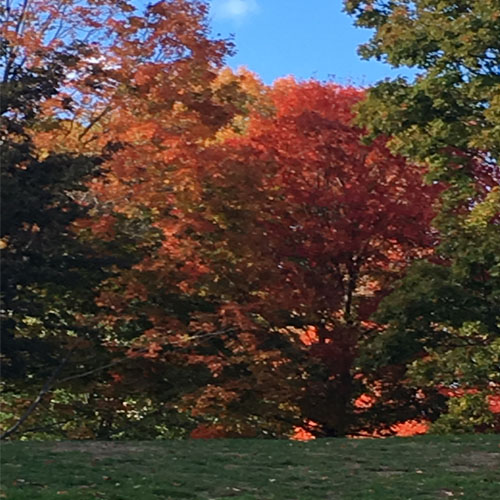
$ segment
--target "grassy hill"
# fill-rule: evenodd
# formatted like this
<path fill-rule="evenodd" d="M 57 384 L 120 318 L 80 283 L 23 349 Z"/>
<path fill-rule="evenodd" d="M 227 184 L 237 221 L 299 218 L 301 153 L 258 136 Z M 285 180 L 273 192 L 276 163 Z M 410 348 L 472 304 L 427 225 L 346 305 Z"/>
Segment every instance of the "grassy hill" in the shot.
<path fill-rule="evenodd" d="M 2 483 L 0 497 L 12 500 L 91 500 L 96 499 L 119 500 L 214 499 L 280 499 L 285 500 L 370 499 L 391 500 L 456 498 L 471 499 L 500 499 L 500 435 L 468 435 L 443 437 L 427 436 L 378 440 L 355 440 L 335 439 L 300 442 L 265 440 L 207 440 L 135 442 L 10 442 L 2 445 Z"/>

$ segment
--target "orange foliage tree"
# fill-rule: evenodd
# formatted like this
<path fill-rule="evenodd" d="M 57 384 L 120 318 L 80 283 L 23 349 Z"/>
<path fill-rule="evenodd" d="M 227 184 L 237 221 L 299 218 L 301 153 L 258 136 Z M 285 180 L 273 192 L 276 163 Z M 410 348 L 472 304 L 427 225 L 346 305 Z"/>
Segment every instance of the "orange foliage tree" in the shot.
<path fill-rule="evenodd" d="M 370 146 L 362 145 L 362 130 L 352 125 L 353 108 L 363 95 L 361 91 L 332 84 L 281 80 L 269 89 L 259 88 L 263 106 L 255 106 L 241 129 L 210 135 L 202 132 L 199 139 L 179 140 L 178 148 L 156 149 L 151 138 L 116 153 L 108 164 L 110 171 L 96 189 L 124 217 L 145 221 L 161 233 L 161 243 L 132 269 L 111 280 L 101 293 L 101 302 L 119 323 L 126 316 L 147 318 L 149 327 L 132 341 L 130 355 L 154 360 L 158 366 L 190 363 L 209 367 L 195 389 L 182 397 L 176 407 L 194 418 L 212 422 L 219 435 L 221 426 L 230 435 L 283 434 L 299 423 L 310 422 L 315 435 L 346 435 L 376 424 L 364 420 L 354 402 L 366 390 L 357 363 L 358 346 L 380 327 L 369 320 L 380 299 L 412 258 L 432 251 L 435 236 L 429 227 L 436 188 L 423 186 L 420 169 L 389 153 L 382 138 Z M 308 347 L 299 338 L 302 331 L 313 332 L 313 340 Z M 184 350 L 170 350 L 180 342 Z M 168 115 L 162 115 L 163 124 L 169 123 Z"/>
<path fill-rule="evenodd" d="M 375 336 L 380 326 L 370 322 L 370 317 L 395 278 L 399 277 L 412 258 L 431 253 L 437 236 L 430 227 L 435 197 L 440 188 L 424 186 L 420 168 L 390 154 L 382 137 L 369 146 L 362 144 L 363 130 L 352 125 L 353 108 L 364 96 L 358 89 L 314 82 L 297 83 L 290 78 L 275 83 L 268 93 L 274 108 L 273 115 L 253 113 L 245 137 L 227 141 L 219 147 L 219 158 L 205 171 L 209 187 L 202 200 L 211 223 L 217 226 L 220 240 L 232 249 L 240 248 L 237 266 L 224 264 L 224 276 L 239 274 L 231 283 L 244 280 L 238 287 L 245 292 L 237 298 L 254 316 L 279 329 L 313 331 L 316 337 L 309 347 L 309 364 L 300 377 L 306 382 L 297 401 L 301 416 L 307 422 L 314 422 L 312 429 L 317 435 L 342 435 L 359 431 L 375 423 L 363 419 L 353 402 L 366 389 L 357 362 L 358 347 L 366 338 Z"/>
<path fill-rule="evenodd" d="M 64 311 L 78 327 L 79 339 L 63 325 L 57 355 L 62 363 L 45 382 L 35 377 L 31 388 L 33 405 L 27 398 L 23 408 L 13 410 L 7 422 L 9 435 L 25 422 L 45 422 L 37 413 L 41 400 L 49 401 L 47 414 L 56 409 L 47 428 L 61 428 L 56 415 L 62 399 L 65 413 L 71 401 L 73 417 L 61 414 L 66 424 L 61 432 L 74 437 L 116 435 L 129 419 L 139 420 L 149 413 L 158 414 L 139 384 L 129 393 L 123 377 L 115 367 L 124 364 L 126 354 L 136 329 L 144 332 L 147 317 L 136 317 L 133 324 L 125 314 L 121 317 L 120 303 L 144 297 L 144 289 L 133 278 L 133 265 L 140 262 L 145 275 L 156 271 L 149 268 L 146 256 L 169 244 L 162 245 L 163 235 L 173 232 L 176 224 L 165 214 L 174 207 L 176 195 L 193 187 L 183 168 L 188 170 L 198 149 L 231 121 L 238 108 L 239 93 L 237 78 L 225 83 L 217 79 L 224 57 L 232 48 L 228 42 L 210 37 L 207 21 L 208 6 L 202 1 L 169 0 L 152 3 L 142 13 L 128 2 L 80 0 L 53 3 L 40 0 L 29 1 L 10 2 L 2 12 L 2 62 L 5 77 L 1 91 L 16 93 L 17 78 L 26 74 L 27 98 L 33 100 L 35 112 L 28 117 L 19 106 L 8 110 L 10 119 L 22 120 L 33 147 L 34 164 L 56 155 L 89 157 L 100 167 L 87 186 L 70 184 L 63 193 L 72 203 L 84 208 L 89 217 L 73 221 L 66 236 L 80 241 L 101 258 L 104 274 L 112 277 L 102 285 L 95 302 L 102 314 L 97 316 L 92 307 L 77 311 L 78 283 L 65 293 L 70 305 Z M 52 59 L 59 63 L 54 83 L 39 76 L 48 72 Z M 112 292 L 118 289 L 120 281 L 127 282 L 127 291 L 119 298 Z M 153 341 L 145 353 L 145 360 L 153 358 L 157 350 Z M 135 372 L 154 372 L 143 363 Z M 42 312 L 40 322 L 44 323 L 47 315 Z M 36 226 L 41 235 L 47 228 Z M 26 170 L 21 164 L 14 172 Z M 95 354 L 89 359 L 89 348 Z M 20 139 L 13 135 L 13 144 Z M 94 290 L 85 290 L 87 297 Z M 121 327 L 120 321 L 130 328 Z"/>

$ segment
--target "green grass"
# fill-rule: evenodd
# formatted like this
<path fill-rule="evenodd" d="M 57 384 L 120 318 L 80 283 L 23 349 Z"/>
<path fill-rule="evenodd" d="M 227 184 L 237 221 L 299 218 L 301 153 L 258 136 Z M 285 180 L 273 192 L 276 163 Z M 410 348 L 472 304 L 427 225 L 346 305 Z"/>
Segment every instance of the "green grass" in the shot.
<path fill-rule="evenodd" d="M 424 436 L 413 438 L 394 438 L 382 440 L 319 440 L 305 443 L 276 440 L 208 440 L 133 442 L 11 442 L 2 445 L 2 486 L 0 497 L 12 500 L 42 500 L 57 499 L 80 500 L 103 499 L 115 500 L 218 499 L 230 498 L 236 500 L 265 499 L 301 500 L 316 499 L 367 499 L 394 500 L 455 498 L 472 499 L 500 499 L 500 435 L 468 435 L 449 437 Z"/>

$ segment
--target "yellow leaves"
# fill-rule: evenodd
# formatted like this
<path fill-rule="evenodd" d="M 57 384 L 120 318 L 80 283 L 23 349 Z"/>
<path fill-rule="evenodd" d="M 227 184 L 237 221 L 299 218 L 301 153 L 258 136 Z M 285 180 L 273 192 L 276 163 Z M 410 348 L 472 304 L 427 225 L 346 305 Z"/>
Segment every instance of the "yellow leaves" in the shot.
<path fill-rule="evenodd" d="M 100 151 L 99 144 L 93 141 L 87 141 L 92 137 L 92 133 L 85 137 L 82 136 L 85 129 L 81 123 L 74 119 L 53 121 L 49 116 L 59 113 L 61 109 L 56 99 L 50 103 L 46 103 L 43 110 L 47 117 L 47 124 L 41 119 L 36 129 L 30 130 L 32 139 L 36 147 L 37 158 L 42 161 L 51 154 L 78 153 L 94 154 Z"/>
<path fill-rule="evenodd" d="M 234 72 L 231 68 L 226 67 L 221 70 L 212 84 L 212 88 L 216 89 L 220 89 L 227 87 L 233 83 L 237 83 L 240 88 L 244 91 L 244 93 L 253 97 L 261 97 L 265 91 L 266 87 L 256 73 L 252 72 L 246 67 L 241 66 Z"/>
<path fill-rule="evenodd" d="M 471 211 L 465 222 L 465 225 L 472 228 L 486 228 L 490 223 L 492 219 L 500 215 L 500 187 L 496 186 L 491 190 L 483 201 L 477 204 Z"/>
<path fill-rule="evenodd" d="M 198 396 L 191 410 L 191 414 L 194 416 L 202 415 L 209 409 L 215 407 L 213 406 L 222 408 L 238 398 L 238 394 L 236 391 L 213 385 L 207 385 L 202 394 Z"/>

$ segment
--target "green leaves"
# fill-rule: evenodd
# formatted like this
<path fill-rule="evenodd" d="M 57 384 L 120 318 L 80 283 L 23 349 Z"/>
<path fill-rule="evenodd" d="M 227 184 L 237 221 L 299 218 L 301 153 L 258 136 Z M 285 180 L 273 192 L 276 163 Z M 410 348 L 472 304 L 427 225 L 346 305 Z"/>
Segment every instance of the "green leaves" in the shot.
<path fill-rule="evenodd" d="M 392 66 L 408 65 L 421 70 L 412 83 L 402 79 L 381 83 L 369 91 L 369 98 L 361 107 L 361 120 L 375 134 L 383 132 L 394 136 L 391 143 L 396 150 L 439 169 L 440 158 L 449 159 L 447 148 L 487 151 L 494 158 L 498 158 L 499 136 L 498 98 L 500 86 L 500 23 L 492 21 L 500 8 L 496 0 L 471 2 L 466 8 L 460 2 L 446 1 L 437 3 L 424 0 L 410 3 L 403 0 L 386 4 L 376 1 L 346 2 L 346 11 L 357 16 L 359 25 L 375 28 L 377 32 L 363 52 L 366 57 L 385 57 Z"/>
<path fill-rule="evenodd" d="M 500 336 L 500 283 L 499 279 L 500 251 L 500 200 L 499 195 L 500 99 L 500 5 L 498 0 L 473 1 L 443 0 L 392 1 L 363 0 L 345 2 L 346 10 L 356 17 L 358 25 L 376 29 L 372 39 L 360 52 L 367 57 L 385 58 L 392 66 L 409 65 L 420 71 L 413 81 L 402 79 L 382 82 L 369 90 L 367 99 L 359 107 L 359 121 L 367 127 L 372 138 L 381 133 L 391 136 L 389 144 L 392 149 L 429 167 L 428 182 L 445 182 L 446 189 L 441 194 L 441 210 L 434 223 L 440 233 L 440 243 L 432 262 L 416 263 L 378 310 L 378 319 L 388 323 L 387 330 L 366 347 L 366 363 L 382 373 L 385 365 L 397 364 L 404 368 L 406 378 L 401 384 L 434 390 L 452 385 L 461 390 L 473 390 L 481 393 L 462 393 L 462 397 L 450 394 L 447 413 L 440 418 L 433 429 L 441 431 L 493 429 L 497 424 L 488 409 L 486 394 L 498 390 L 498 340 Z"/>

